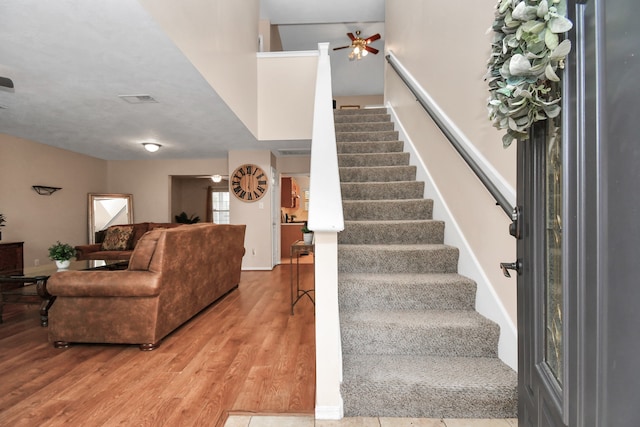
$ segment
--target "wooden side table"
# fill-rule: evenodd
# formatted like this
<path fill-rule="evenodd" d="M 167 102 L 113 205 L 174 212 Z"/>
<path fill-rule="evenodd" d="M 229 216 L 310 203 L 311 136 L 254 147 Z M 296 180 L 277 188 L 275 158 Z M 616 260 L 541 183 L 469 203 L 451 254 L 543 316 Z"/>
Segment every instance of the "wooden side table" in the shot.
<path fill-rule="evenodd" d="M 299 263 L 300 255 L 304 253 L 309 253 L 314 254 L 314 244 L 305 244 L 303 240 L 298 240 L 291 245 L 290 252 L 290 284 L 291 306 L 291 315 L 294 315 L 294 308 L 298 301 L 306 295 L 315 306 L 315 302 L 311 293 L 315 291 L 315 289 L 301 289 L 300 284 Z M 293 263 L 294 257 L 296 260 L 296 283 L 294 289 L 294 280 Z"/>

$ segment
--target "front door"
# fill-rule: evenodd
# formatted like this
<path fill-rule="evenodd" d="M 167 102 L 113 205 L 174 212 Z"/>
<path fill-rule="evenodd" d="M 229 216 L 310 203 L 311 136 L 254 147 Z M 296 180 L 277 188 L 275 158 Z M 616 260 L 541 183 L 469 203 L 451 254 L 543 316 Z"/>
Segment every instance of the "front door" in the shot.
<path fill-rule="evenodd" d="M 519 426 L 553 427 L 560 426 L 637 426 L 640 419 L 637 391 L 640 387 L 637 360 L 640 349 L 640 255 L 640 98 L 640 2 L 636 0 L 569 0 L 569 17 L 575 24 L 569 35 L 573 46 L 558 89 L 563 93 L 562 118 L 536 125 L 529 140 L 518 144 L 518 206 L 521 211 L 521 237 L 518 243 L 518 258 L 521 264 L 518 282 L 519 379 Z"/>

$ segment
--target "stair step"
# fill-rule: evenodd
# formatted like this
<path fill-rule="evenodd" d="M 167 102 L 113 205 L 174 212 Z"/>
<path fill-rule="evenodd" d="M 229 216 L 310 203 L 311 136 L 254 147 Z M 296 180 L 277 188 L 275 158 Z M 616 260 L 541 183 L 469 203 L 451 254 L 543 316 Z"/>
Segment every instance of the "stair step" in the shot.
<path fill-rule="evenodd" d="M 343 132 L 371 132 L 390 131 L 394 131 L 394 123 L 390 122 L 353 122 L 349 123 L 335 123 L 335 129 L 336 133 Z"/>
<path fill-rule="evenodd" d="M 433 220 L 406 220 L 392 221 L 385 220 L 381 221 L 345 221 L 345 227 L 343 231 L 338 234 L 338 244 L 371 244 L 375 245 L 382 244 L 442 244 L 444 240 L 444 222 Z"/>
<path fill-rule="evenodd" d="M 365 354 L 426 355 L 464 357 L 497 357 L 497 350 L 499 334 L 499 326 L 472 310 L 441 310 L 411 311 L 402 310 L 381 312 L 373 311 L 342 312 L 340 318 L 343 354 Z"/>
<path fill-rule="evenodd" d="M 341 386 L 344 403 L 344 415 L 348 417 L 367 416 L 420 418 L 517 418 L 517 374 L 497 358 L 378 355 L 344 355 L 343 360 L 343 382 Z"/>
<path fill-rule="evenodd" d="M 364 310 L 396 310 L 400 309 L 411 310 L 473 310 L 475 305 L 476 285 L 473 280 L 455 273 L 445 274 L 381 274 L 359 273 L 339 273 L 339 296 L 340 312 Z"/>
<path fill-rule="evenodd" d="M 405 152 L 396 152 L 392 153 L 369 153 L 347 154 L 338 154 L 338 167 L 350 167 L 383 166 L 396 166 L 400 165 L 405 166 L 409 166 L 410 154 Z"/>
<path fill-rule="evenodd" d="M 334 117 L 334 123 L 352 123 L 375 122 L 390 122 L 390 115 L 388 114 L 341 114 L 343 115 L 337 114 Z"/>
<path fill-rule="evenodd" d="M 334 116 L 347 115 L 366 115 L 373 114 L 371 115 L 387 114 L 387 109 L 382 107 L 378 108 L 374 108 L 354 109 L 337 109 L 333 110 L 334 112 Z"/>
<path fill-rule="evenodd" d="M 402 165 L 398 166 L 386 166 L 356 167 L 339 167 L 340 182 L 380 182 L 403 181 L 413 181 L 416 177 L 416 166 L 409 166 Z"/>
<path fill-rule="evenodd" d="M 398 140 L 398 135 L 399 135 L 397 131 L 379 131 L 375 132 L 336 132 L 336 142 L 354 142 L 377 141 L 394 141 Z"/>
<path fill-rule="evenodd" d="M 424 182 L 418 181 L 397 181 L 393 182 L 341 183 L 341 191 L 343 200 L 357 200 L 416 199 L 423 197 L 424 191 Z"/>
<path fill-rule="evenodd" d="M 438 244 L 406 245 L 355 245 L 339 244 L 338 249 L 338 272 L 364 273 L 456 273 L 459 251 L 456 247 Z"/>
<path fill-rule="evenodd" d="M 428 219 L 432 218 L 433 201 L 430 199 L 420 199 L 374 200 L 343 200 L 343 207 L 344 219 L 348 221 L 357 220 L 401 220 Z"/>
<path fill-rule="evenodd" d="M 376 142 L 341 142 L 337 143 L 337 151 L 339 154 L 362 153 L 379 153 L 402 152 L 404 148 L 404 143 L 401 141 L 378 141 Z"/>

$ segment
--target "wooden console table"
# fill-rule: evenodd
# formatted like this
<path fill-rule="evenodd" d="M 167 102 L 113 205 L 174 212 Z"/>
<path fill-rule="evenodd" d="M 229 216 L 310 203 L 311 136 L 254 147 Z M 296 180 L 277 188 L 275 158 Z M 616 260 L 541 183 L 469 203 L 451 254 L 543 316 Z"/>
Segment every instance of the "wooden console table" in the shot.
<path fill-rule="evenodd" d="M 303 240 L 298 240 L 291 245 L 290 250 L 290 284 L 291 306 L 291 315 L 294 315 L 294 308 L 297 302 L 306 295 L 315 306 L 315 301 L 311 294 L 316 289 L 300 289 L 299 259 L 302 253 L 310 253 L 314 254 L 314 244 L 305 244 Z M 294 280 L 293 263 L 294 257 L 296 260 L 296 284 L 294 289 Z"/>

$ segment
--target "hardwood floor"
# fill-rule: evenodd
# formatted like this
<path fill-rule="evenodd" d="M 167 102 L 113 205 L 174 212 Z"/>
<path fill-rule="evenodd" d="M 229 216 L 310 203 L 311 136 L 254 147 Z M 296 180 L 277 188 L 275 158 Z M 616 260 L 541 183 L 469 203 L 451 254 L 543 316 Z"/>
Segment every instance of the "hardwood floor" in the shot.
<path fill-rule="evenodd" d="M 75 344 L 67 349 L 55 349 L 47 340 L 47 329 L 40 326 L 37 306 L 5 305 L 4 323 L 0 324 L 0 426 L 56 426 L 64 424 L 88 426 L 134 425 L 139 426 L 223 426 L 227 412 L 313 414 L 315 399 L 315 354 L 314 307 L 306 298 L 296 305 L 295 316 L 290 316 L 289 265 L 285 263 L 271 271 L 243 271 L 239 288 L 217 303 L 211 306 L 165 338 L 157 350 L 142 353 L 135 345 L 109 345 Z M 301 279 L 305 286 L 312 283 L 313 265 L 300 264 Z"/>

